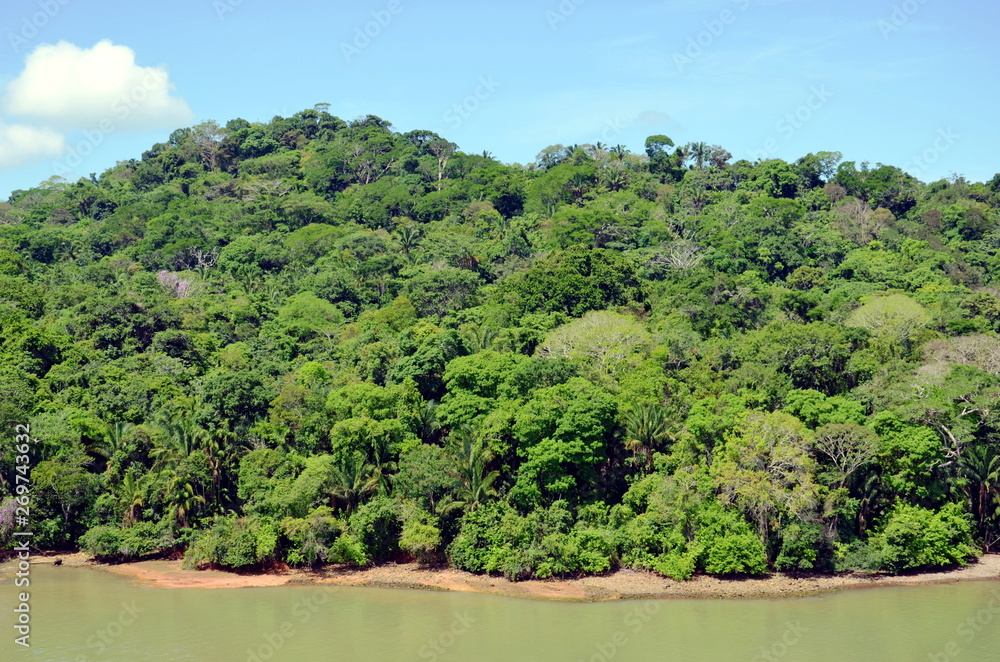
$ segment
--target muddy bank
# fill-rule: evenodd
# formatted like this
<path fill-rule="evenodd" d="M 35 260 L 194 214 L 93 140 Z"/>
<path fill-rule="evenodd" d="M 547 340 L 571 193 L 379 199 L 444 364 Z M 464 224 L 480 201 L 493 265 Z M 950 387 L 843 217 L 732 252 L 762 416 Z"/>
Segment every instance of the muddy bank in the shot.
<path fill-rule="evenodd" d="M 866 576 L 849 573 L 800 577 L 777 573 L 762 578 L 734 579 L 700 576 L 685 582 L 674 581 L 646 571 L 621 570 L 607 575 L 565 580 L 536 580 L 512 582 L 503 578 L 477 575 L 454 569 L 432 569 L 413 564 L 393 564 L 362 570 L 328 566 L 318 570 L 282 569 L 260 574 L 241 574 L 212 570 L 198 571 L 181 569 L 181 561 L 147 561 L 116 565 L 96 564 L 82 554 L 35 557 L 35 563 L 59 563 L 64 566 L 86 566 L 125 576 L 160 588 L 230 588 L 275 586 L 293 583 L 473 592 L 524 598 L 575 601 L 594 601 L 655 598 L 759 598 L 799 596 L 846 589 L 984 580 L 1000 580 L 1000 554 L 986 555 L 973 565 L 958 569 L 901 576 Z"/>

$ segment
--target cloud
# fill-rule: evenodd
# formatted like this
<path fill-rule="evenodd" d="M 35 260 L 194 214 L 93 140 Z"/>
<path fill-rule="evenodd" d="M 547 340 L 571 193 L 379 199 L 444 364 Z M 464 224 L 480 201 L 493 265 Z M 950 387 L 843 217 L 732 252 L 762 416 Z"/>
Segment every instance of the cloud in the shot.
<path fill-rule="evenodd" d="M 657 110 L 647 110 L 642 112 L 637 116 L 636 121 L 642 125 L 651 126 L 661 126 L 669 123 L 671 120 L 670 116 Z"/>
<path fill-rule="evenodd" d="M 27 56 L 24 69 L 7 87 L 4 103 L 5 110 L 11 114 L 31 117 L 61 128 L 94 128 L 112 121 L 115 129 L 136 131 L 157 128 L 175 128 L 191 121 L 194 115 L 185 101 L 170 94 L 173 87 L 165 68 L 143 67 L 136 64 L 134 50 L 102 40 L 92 48 L 82 48 L 67 42 L 40 46 Z"/>
<path fill-rule="evenodd" d="M 0 122 L 0 170 L 9 169 L 41 160 L 48 157 L 56 157 L 62 154 L 65 147 L 65 141 L 62 135 L 49 129 L 40 129 L 17 124 L 9 125 Z"/>

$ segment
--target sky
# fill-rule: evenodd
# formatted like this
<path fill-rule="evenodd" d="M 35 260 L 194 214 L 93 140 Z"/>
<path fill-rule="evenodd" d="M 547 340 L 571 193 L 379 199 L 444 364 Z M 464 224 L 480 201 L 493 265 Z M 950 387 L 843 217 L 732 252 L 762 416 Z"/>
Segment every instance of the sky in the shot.
<path fill-rule="evenodd" d="M 236 117 L 264 122 L 324 103 L 345 121 L 371 113 L 391 122 L 396 131 L 432 129 L 470 153 L 489 152 L 504 163 L 530 163 L 546 145 L 603 142 L 641 152 L 647 135 L 665 134 L 678 144 L 698 142 L 721 145 L 737 158 L 794 160 L 813 151 L 840 151 L 847 161 L 893 164 L 928 182 L 960 174 L 970 181 L 987 181 L 1000 171 L 1000 133 L 994 126 L 1000 99 L 997 71 L 1000 60 L 1000 3 L 981 1 L 905 0 L 708 0 L 554 0 L 489 2 L 409 0 L 304 1 L 190 0 L 144 3 L 118 0 L 7 0 L 0 21 L 0 199 L 57 175 L 72 180 L 104 171 L 119 161 L 137 157 L 176 129 L 212 119 L 222 124 Z"/>

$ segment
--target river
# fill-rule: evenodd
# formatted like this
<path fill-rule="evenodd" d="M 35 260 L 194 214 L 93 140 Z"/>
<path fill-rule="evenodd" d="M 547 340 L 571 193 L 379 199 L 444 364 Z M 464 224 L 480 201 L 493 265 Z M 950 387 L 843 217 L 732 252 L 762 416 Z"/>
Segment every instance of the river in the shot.
<path fill-rule="evenodd" d="M 428 660 L 444 662 L 627 662 L 838 661 L 863 662 L 1000 661 L 1000 581 L 855 590 L 806 598 L 758 600 L 664 600 L 581 603 L 544 602 L 474 594 L 345 587 L 297 586 L 232 589 L 167 589 L 138 586 L 132 580 L 90 568 L 32 566 L 30 594 L 30 650 L 15 645 L 14 610 L 18 597 L 8 565 L 0 586 L 3 609 L 0 659 L 63 662 L 186 660 L 212 662 L 394 662 Z"/>

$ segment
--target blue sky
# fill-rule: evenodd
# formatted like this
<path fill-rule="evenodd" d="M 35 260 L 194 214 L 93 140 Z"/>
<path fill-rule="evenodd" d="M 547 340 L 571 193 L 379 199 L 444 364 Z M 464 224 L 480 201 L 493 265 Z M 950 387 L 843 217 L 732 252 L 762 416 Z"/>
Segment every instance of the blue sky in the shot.
<path fill-rule="evenodd" d="M 845 160 L 898 165 L 927 182 L 957 173 L 978 182 L 1000 172 L 1000 132 L 993 127 L 1000 96 L 995 74 L 1000 60 L 1000 8 L 993 2 L 752 0 L 693 1 L 510 0 L 501 3 L 413 0 L 360 0 L 328 3 L 251 0 L 177 0 L 171 3 L 77 0 L 7 0 L 0 26 L 0 199 L 58 174 L 71 178 L 101 172 L 117 161 L 136 157 L 176 128 L 209 119 L 265 121 L 325 102 L 344 120 L 371 113 L 390 121 L 398 131 L 431 128 L 470 152 L 488 150 L 502 161 L 528 163 L 546 145 L 603 142 L 641 152 L 646 135 L 666 134 L 679 144 L 696 141 L 722 145 L 737 158 L 794 158 L 820 150 L 843 152 Z"/>

